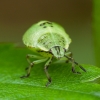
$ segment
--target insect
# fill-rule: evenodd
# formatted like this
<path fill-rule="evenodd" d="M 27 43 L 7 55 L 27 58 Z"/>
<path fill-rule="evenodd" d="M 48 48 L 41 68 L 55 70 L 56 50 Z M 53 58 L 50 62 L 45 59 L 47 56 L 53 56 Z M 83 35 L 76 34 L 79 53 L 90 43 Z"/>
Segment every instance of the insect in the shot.
<path fill-rule="evenodd" d="M 67 60 L 71 62 L 72 64 L 72 71 L 73 73 L 77 73 L 80 74 L 80 72 L 77 72 L 75 69 L 75 65 L 78 65 L 85 73 L 86 71 L 86 70 L 74 60 L 72 56 L 71 57 L 72 53 L 68 51 L 69 47 L 69 46 L 71 42 L 71 40 L 67 33 L 65 31 L 63 27 L 53 22 L 47 21 L 41 21 L 37 23 L 30 27 L 26 32 L 23 37 L 23 41 L 26 46 L 32 50 L 34 51 L 32 52 L 36 52 L 41 55 L 40 56 L 29 54 L 27 56 L 27 60 L 29 63 L 30 64 L 28 68 L 27 69 L 27 74 L 21 77 L 22 78 L 29 77 L 30 75 L 31 68 L 36 64 L 43 63 L 41 62 L 46 62 L 44 66 L 44 70 L 46 74 L 48 81 L 46 84 L 47 87 L 51 82 L 52 81 L 50 76 L 48 72 L 48 69 L 50 64 L 54 58 L 58 59 L 59 60 L 61 58 L 65 57 L 66 59 Z M 38 60 L 31 62 L 30 58 L 34 58 Z"/>

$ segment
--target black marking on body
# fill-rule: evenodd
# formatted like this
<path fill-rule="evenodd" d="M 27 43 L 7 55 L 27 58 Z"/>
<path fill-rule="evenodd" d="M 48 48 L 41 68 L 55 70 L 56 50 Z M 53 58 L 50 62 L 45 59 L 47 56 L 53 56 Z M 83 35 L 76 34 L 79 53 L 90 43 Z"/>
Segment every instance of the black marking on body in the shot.
<path fill-rule="evenodd" d="M 53 55 L 52 52 L 49 51 L 37 50 L 37 52 L 46 54 L 47 55 Z"/>
<path fill-rule="evenodd" d="M 42 43 L 45 45 L 46 42 Z"/>
<path fill-rule="evenodd" d="M 56 33 L 52 33 L 54 37 L 56 37 L 54 41 L 51 35 L 51 33 L 45 33 L 45 34 L 41 36 L 38 40 L 38 44 L 42 47 L 44 47 L 49 50 L 53 47 L 55 46 L 60 46 L 65 47 L 65 39 L 63 37 Z M 59 52 L 59 48 L 57 47 L 56 48 L 58 49 L 58 53 Z M 56 42 L 56 45 L 55 44 Z"/>
<path fill-rule="evenodd" d="M 58 46 L 58 49 L 60 53 L 60 46 Z"/>
<path fill-rule="evenodd" d="M 46 28 L 46 26 L 42 27 L 45 28 Z"/>
<path fill-rule="evenodd" d="M 65 46 L 65 40 L 62 36 L 62 41 L 61 41 Z"/>
<path fill-rule="evenodd" d="M 47 23 L 41 23 L 40 26 L 43 26 Z"/>
<path fill-rule="evenodd" d="M 57 53 L 58 55 L 60 51 L 60 47 L 58 46 L 53 47 L 56 49 Z"/>
<path fill-rule="evenodd" d="M 67 52 L 67 51 L 64 47 L 65 52 Z"/>
<path fill-rule="evenodd" d="M 52 51 L 51 50 L 50 48 L 49 53 L 53 55 Z"/>
<path fill-rule="evenodd" d="M 52 26 L 53 28 L 52 22 L 44 22 L 39 25 L 44 27 L 42 28 L 47 28 L 48 25 L 46 24 L 49 24 L 51 28 Z"/>

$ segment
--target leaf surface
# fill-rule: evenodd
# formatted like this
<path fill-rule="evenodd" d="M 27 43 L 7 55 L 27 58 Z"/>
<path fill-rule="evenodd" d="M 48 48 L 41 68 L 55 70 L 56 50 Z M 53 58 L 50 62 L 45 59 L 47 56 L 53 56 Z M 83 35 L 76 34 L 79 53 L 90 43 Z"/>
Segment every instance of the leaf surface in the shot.
<path fill-rule="evenodd" d="M 20 79 L 20 76 L 24 75 L 26 73 L 24 69 L 28 66 L 28 64 L 25 57 L 27 53 L 28 54 L 30 54 L 34 53 L 25 48 L 19 48 L 9 44 L 1 44 L 0 47 L 0 99 L 3 100 L 12 100 L 10 99 L 16 100 L 14 99 L 23 100 L 57 100 L 67 100 L 65 99 L 72 100 L 99 100 L 100 98 L 100 85 L 96 83 L 91 82 L 100 77 L 100 69 L 94 66 L 90 65 L 82 65 L 87 71 L 88 72 L 84 72 L 76 66 L 76 69 L 82 73 L 80 74 L 73 74 L 71 70 L 71 64 L 62 63 L 60 64 L 54 63 L 56 64 L 51 64 L 48 70 L 50 75 L 51 75 L 52 81 L 52 83 L 47 87 L 45 87 L 47 80 L 44 70 L 44 63 L 36 65 L 34 65 L 33 69 L 32 69 L 30 77 L 25 79 Z"/>

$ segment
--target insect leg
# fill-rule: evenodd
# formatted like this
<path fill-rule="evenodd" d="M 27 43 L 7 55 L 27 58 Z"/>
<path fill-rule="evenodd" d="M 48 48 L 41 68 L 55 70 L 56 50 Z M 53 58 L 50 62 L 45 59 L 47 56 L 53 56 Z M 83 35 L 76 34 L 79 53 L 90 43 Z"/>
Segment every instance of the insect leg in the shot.
<path fill-rule="evenodd" d="M 30 63 L 30 66 L 26 69 L 28 70 L 27 74 L 20 77 L 21 78 L 26 78 L 30 76 L 30 72 L 32 67 L 33 67 L 34 63 Z"/>
<path fill-rule="evenodd" d="M 74 60 L 74 63 L 80 67 L 85 73 L 86 71 L 86 69 L 85 69 L 80 65 L 76 62 Z"/>
<path fill-rule="evenodd" d="M 76 62 L 75 61 L 72 57 L 72 53 L 70 52 L 69 51 L 69 55 L 65 55 L 65 56 L 68 60 L 72 62 L 72 72 L 75 73 L 82 74 L 80 72 L 76 72 L 75 69 L 75 65 L 77 65 L 85 72 L 87 71 L 80 65 Z M 71 53 L 71 54 L 70 55 L 70 53 Z"/>
<path fill-rule="evenodd" d="M 64 55 L 71 57 L 72 59 L 72 52 L 68 52 Z M 67 61 L 66 59 L 66 63 L 69 63 L 69 58 Z"/>
<path fill-rule="evenodd" d="M 42 59 L 43 57 L 35 55 L 29 54 L 28 53 L 26 57 L 28 62 L 31 66 L 31 63 L 30 58 Z M 29 68 L 30 67 L 26 67 L 25 70 L 28 70 Z M 32 64 L 32 66 L 33 66 L 33 65 Z"/>
<path fill-rule="evenodd" d="M 52 60 L 52 58 L 50 58 L 46 63 L 44 68 L 48 81 L 46 84 L 47 87 L 51 82 L 52 81 L 50 76 L 48 72 L 48 68 Z"/>
<path fill-rule="evenodd" d="M 35 55 L 29 54 L 28 53 L 26 57 L 29 64 L 31 63 L 31 62 L 29 58 L 31 58 L 42 59 L 43 57 Z"/>
<path fill-rule="evenodd" d="M 70 60 L 72 63 L 72 72 L 74 73 L 81 74 L 81 73 L 76 71 L 75 68 L 75 63 L 73 62 L 75 62 L 73 58 L 71 57 L 67 57 L 69 61 Z"/>
<path fill-rule="evenodd" d="M 36 64 L 41 63 L 46 61 L 47 59 L 48 58 L 43 59 L 43 57 L 41 60 L 37 60 L 32 62 L 30 62 L 30 66 L 26 69 L 28 70 L 26 75 L 21 76 L 21 78 L 26 78 L 30 76 L 30 73 L 31 69 L 35 63 Z M 29 61 L 30 61 L 30 60 L 29 59 Z"/>

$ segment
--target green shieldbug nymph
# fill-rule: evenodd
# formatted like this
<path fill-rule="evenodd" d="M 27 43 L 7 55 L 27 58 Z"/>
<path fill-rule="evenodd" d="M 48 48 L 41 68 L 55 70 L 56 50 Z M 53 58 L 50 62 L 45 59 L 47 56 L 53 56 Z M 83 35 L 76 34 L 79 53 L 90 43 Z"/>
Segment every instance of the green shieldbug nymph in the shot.
<path fill-rule="evenodd" d="M 46 62 L 45 66 L 44 67 L 45 72 L 48 79 L 48 81 L 46 85 L 47 87 L 51 82 L 51 78 L 48 72 L 48 68 L 51 62 L 54 58 L 59 59 L 64 57 L 68 59 L 65 59 L 69 61 L 72 63 L 72 72 L 75 73 L 80 73 L 75 70 L 75 65 L 78 65 L 82 70 L 86 72 L 86 70 L 80 65 L 76 62 L 74 60 L 71 55 L 71 52 L 68 51 L 69 45 L 71 42 L 71 40 L 68 35 L 63 28 L 59 25 L 53 22 L 47 21 L 41 21 L 35 24 L 27 30 L 23 37 L 23 40 L 24 44 L 35 52 L 39 53 L 42 56 L 33 55 L 29 54 L 27 55 L 27 59 L 30 64 L 30 65 L 27 69 L 27 75 L 22 76 L 21 78 L 24 78 L 29 76 L 30 75 L 30 71 L 33 66 L 34 65 L 42 62 Z M 29 58 L 33 58 L 40 59 L 32 62 L 31 62 Z"/>

